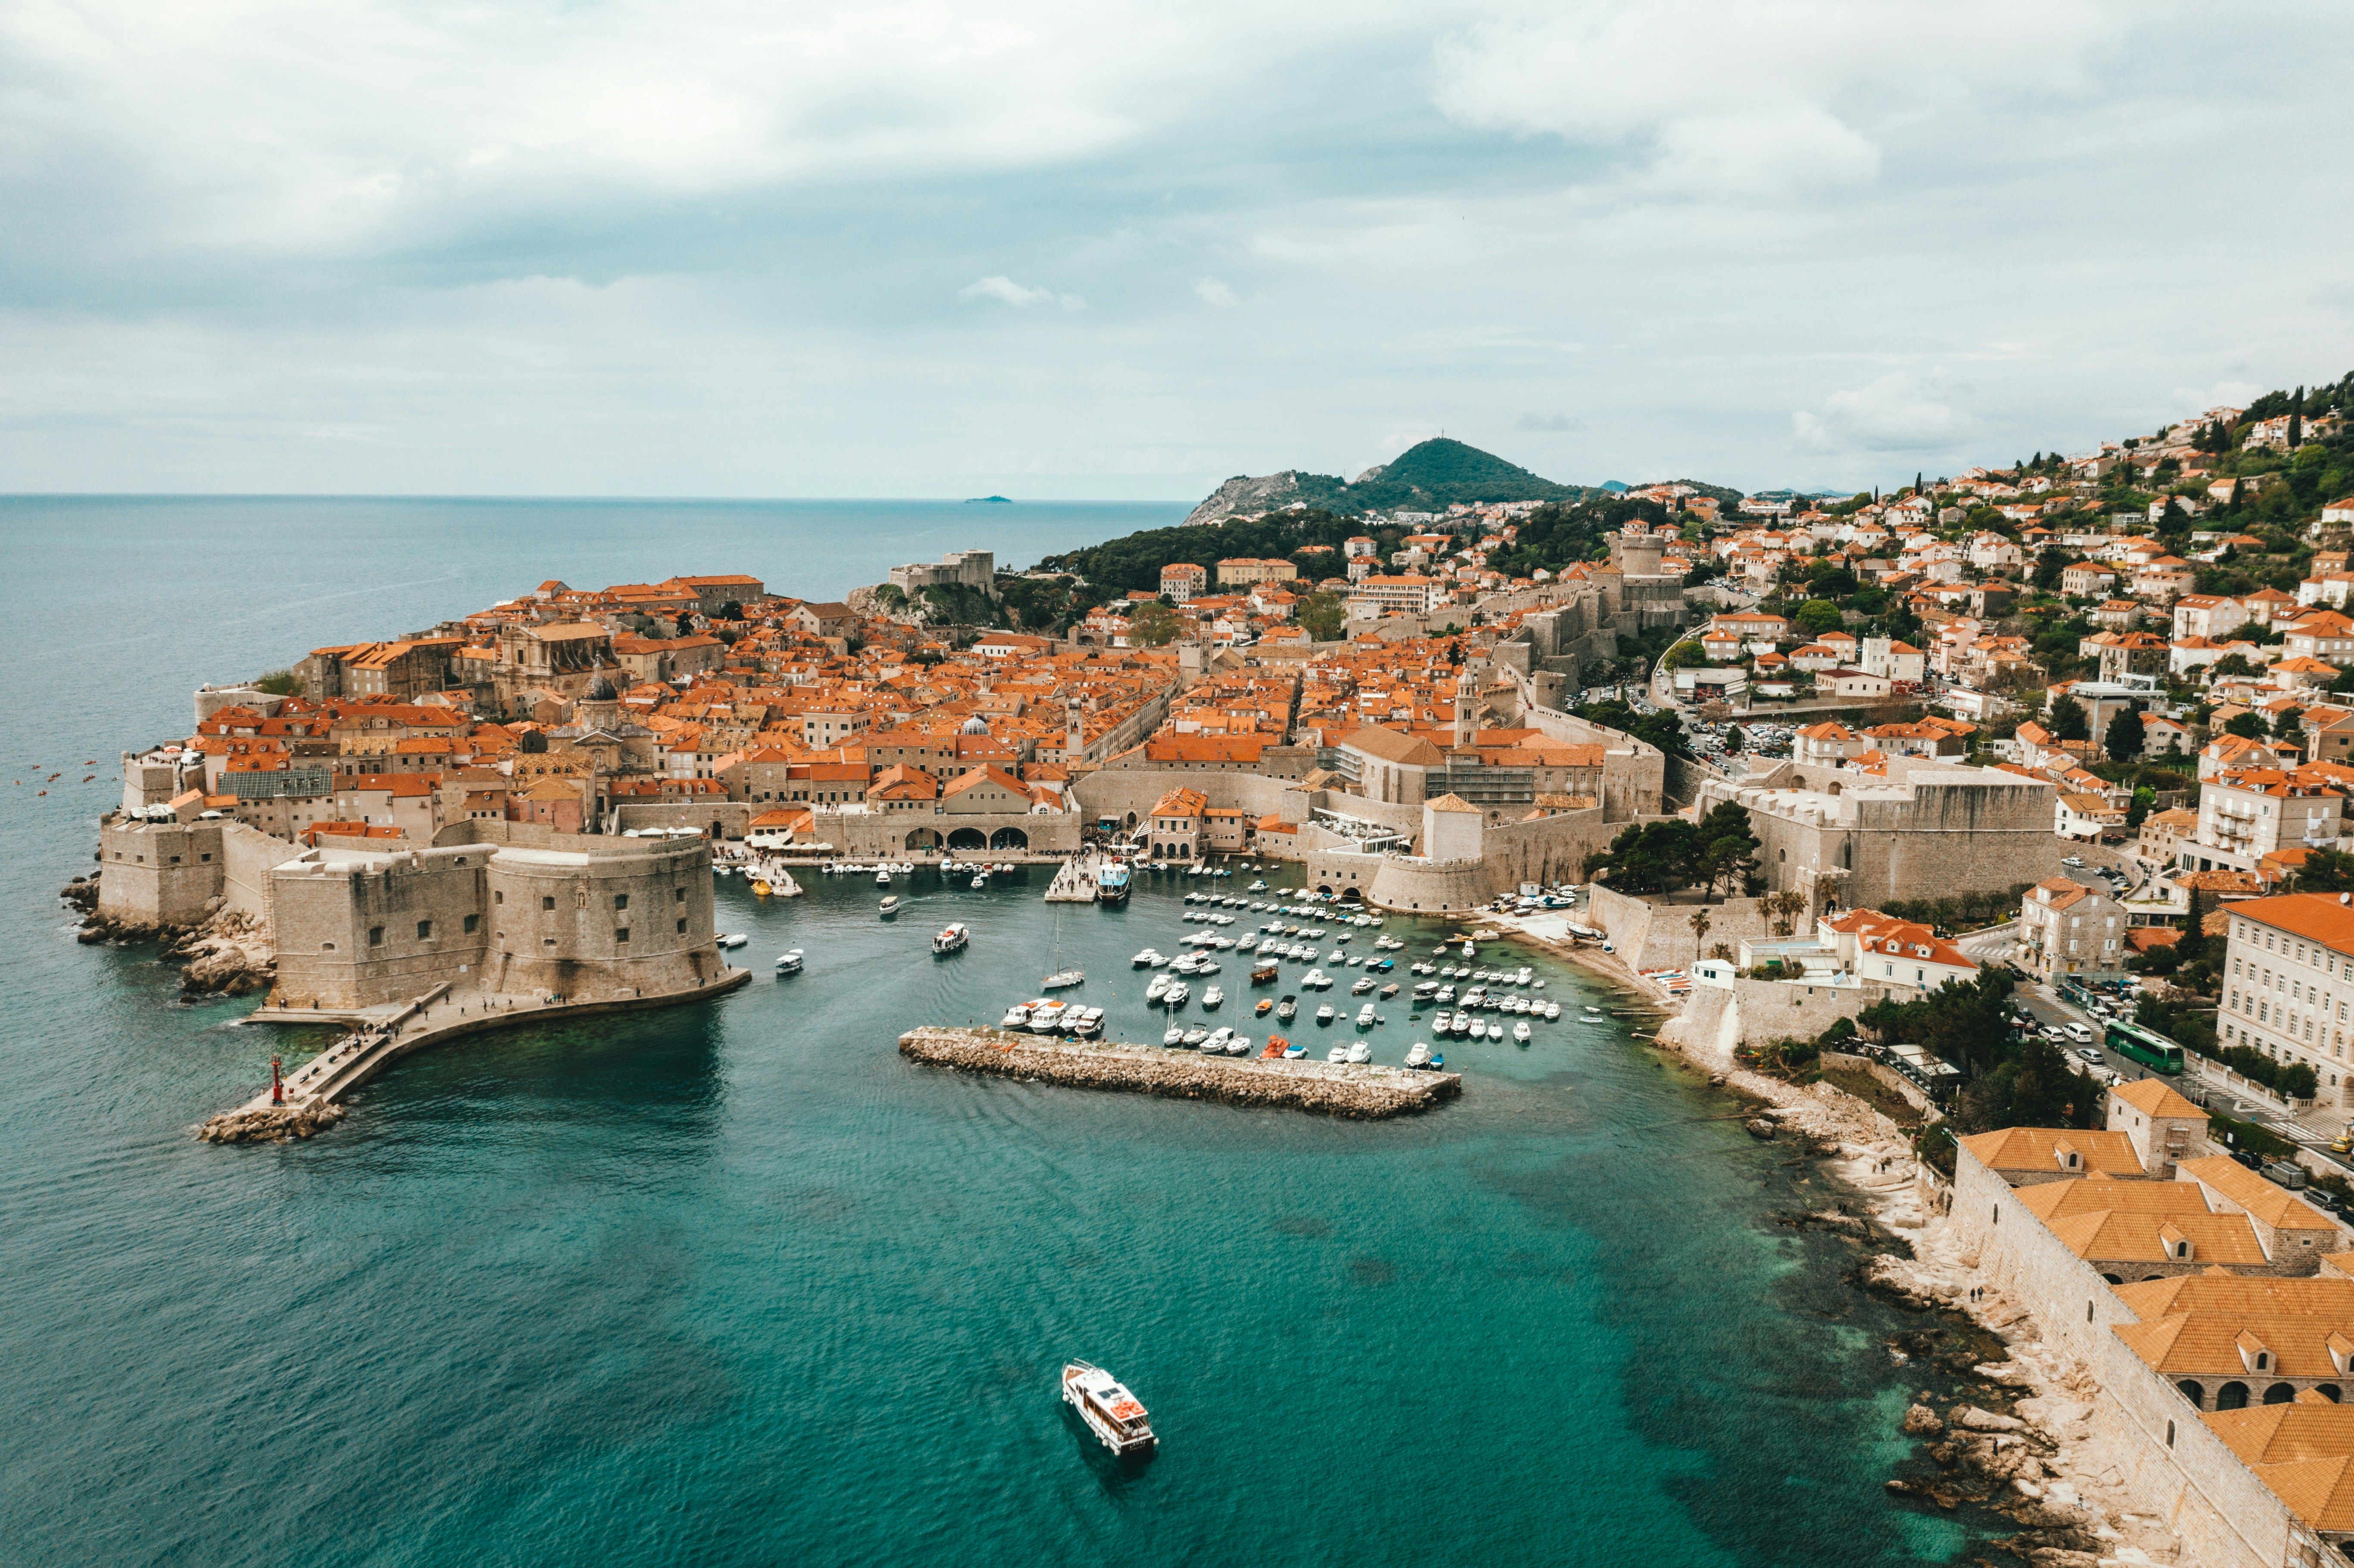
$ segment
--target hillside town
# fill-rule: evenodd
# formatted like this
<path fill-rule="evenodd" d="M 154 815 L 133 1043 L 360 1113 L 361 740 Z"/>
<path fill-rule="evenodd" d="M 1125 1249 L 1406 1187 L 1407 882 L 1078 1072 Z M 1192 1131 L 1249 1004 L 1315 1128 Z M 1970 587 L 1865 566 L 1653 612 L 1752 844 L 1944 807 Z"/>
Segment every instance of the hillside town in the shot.
<path fill-rule="evenodd" d="M 2219 1563 L 2354 1539 L 2354 1504 L 2290 1476 L 2295 1463 L 2354 1463 L 2354 1426 L 2334 1417 L 2354 1328 L 2340 1199 L 2352 1213 L 2354 858 L 2345 808 L 2354 779 L 2354 461 L 2344 384 L 2190 415 L 2153 435 L 1840 499 L 1663 483 L 1573 500 L 1472 501 L 1341 518 L 1304 506 L 1204 519 L 1096 552 L 1149 587 L 1092 581 L 1068 565 L 1008 572 L 980 548 L 905 567 L 842 601 L 804 599 L 745 572 L 586 588 L 555 579 L 436 626 L 310 650 L 265 675 L 196 691 L 193 729 L 124 751 L 122 801 L 100 824 L 100 875 L 77 885 L 92 938 L 157 932 L 234 945 L 271 1016 L 395 1005 L 430 980 L 463 1006 L 690 996 L 741 980 L 715 947 L 707 868 L 717 856 L 814 867 L 848 861 L 1066 860 L 1096 850 L 1178 868 L 1227 856 L 1297 864 L 1313 894 L 1413 916 L 1479 916 L 1600 968 L 1673 1012 L 1666 1034 L 1700 1058 L 1787 1078 L 1857 1063 L 1908 1109 L 1922 1203 L 1967 1232 L 1970 1256 L 2094 1372 L 2111 1440 L 2134 1444 L 2141 1497 L 2197 1495 Z M 525 919 L 532 902 L 616 911 L 592 944 Z"/>

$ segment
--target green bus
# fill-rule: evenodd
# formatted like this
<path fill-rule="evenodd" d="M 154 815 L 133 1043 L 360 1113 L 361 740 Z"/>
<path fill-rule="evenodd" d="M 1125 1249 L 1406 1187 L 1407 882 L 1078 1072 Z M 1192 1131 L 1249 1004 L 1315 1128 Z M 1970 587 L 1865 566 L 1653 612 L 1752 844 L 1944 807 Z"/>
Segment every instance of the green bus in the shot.
<path fill-rule="evenodd" d="M 2166 1075 L 2179 1075 L 2184 1069 L 2184 1052 L 2181 1046 L 2159 1034 L 2127 1021 L 2115 1019 L 2106 1025 L 2105 1043 L 2110 1050 Z"/>

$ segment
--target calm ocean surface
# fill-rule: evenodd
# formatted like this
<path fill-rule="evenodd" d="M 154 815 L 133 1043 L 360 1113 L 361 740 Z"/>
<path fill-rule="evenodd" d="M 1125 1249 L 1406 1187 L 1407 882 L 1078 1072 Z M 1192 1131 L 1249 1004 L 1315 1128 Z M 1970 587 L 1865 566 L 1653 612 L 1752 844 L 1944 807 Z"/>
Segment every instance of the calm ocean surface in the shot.
<path fill-rule="evenodd" d="M 896 923 L 876 919 L 872 879 L 816 878 L 807 898 L 758 907 L 737 879 L 721 884 L 722 927 L 750 932 L 751 988 L 707 1005 L 588 1027 L 520 1029 L 408 1062 L 367 1089 L 343 1128 L 303 1146 L 222 1150 L 193 1143 L 191 1124 L 252 1090 L 289 1037 L 234 1026 L 251 1001 L 186 1007 L 151 949 L 81 948 L 54 891 L 88 863 L 121 748 L 187 731 L 191 688 L 282 663 L 316 644 L 404 632 L 559 577 L 579 586 L 738 570 L 804 597 L 833 597 L 898 562 L 979 546 L 1011 562 L 1182 517 L 1182 505 L 0 499 L 14 703 L 0 761 L 0 917 L 12 983 L 0 1034 L 0 1560 L 10 1563 L 1040 1563 L 1875 1564 L 1949 1559 L 1961 1530 L 1884 1503 L 1907 1383 L 1879 1342 L 1901 1319 L 1840 1284 L 1852 1250 L 1768 1219 L 1822 1179 L 1715 1117 L 1726 1103 L 1614 1029 L 1542 1024 L 1533 1046 L 1448 1044 L 1467 1093 L 1435 1116 L 1374 1125 L 963 1078 L 904 1064 L 895 1036 L 912 1022 L 993 1018 L 1060 962 L 1087 968 L 1086 996 L 1136 1039 L 1148 1021 L 1129 953 L 1181 937 L 1179 889 L 1150 878 L 1126 911 L 1048 910 L 1042 878 L 978 893 L 919 874 Z M 1151 1405 L 1162 1455 L 1140 1472 L 1112 1467 L 1055 1398 L 1055 1371 L 1072 1355 L 1112 1367 Z M 974 926 L 967 953 L 936 961 L 925 938 L 948 917 Z M 1395 1062 L 1416 1034 L 1394 1004 L 1375 1059 Z M 1575 970 L 1540 966 L 1568 1006 L 1598 992 Z M 809 951 L 808 973 L 779 983 L 767 967 L 784 946 Z"/>

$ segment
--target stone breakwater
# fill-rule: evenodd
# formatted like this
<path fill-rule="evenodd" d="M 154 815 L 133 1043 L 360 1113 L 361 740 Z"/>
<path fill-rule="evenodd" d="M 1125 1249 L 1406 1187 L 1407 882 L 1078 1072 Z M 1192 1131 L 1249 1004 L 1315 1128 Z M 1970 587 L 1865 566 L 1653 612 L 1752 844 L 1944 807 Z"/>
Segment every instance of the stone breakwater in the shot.
<path fill-rule="evenodd" d="M 197 1129 L 197 1139 L 216 1143 L 271 1142 L 306 1139 L 343 1119 L 347 1113 L 344 1106 L 330 1104 L 275 1107 L 223 1113 L 210 1118 Z"/>
<path fill-rule="evenodd" d="M 1379 1118 L 1425 1111 L 1461 1093 L 1460 1074 L 1300 1060 L 1234 1059 L 1140 1045 L 1066 1042 L 995 1029 L 924 1027 L 900 1037 L 901 1054 L 929 1065 L 1080 1087 L 1143 1093 L 1246 1106 L 1281 1107 L 1356 1118 Z"/>

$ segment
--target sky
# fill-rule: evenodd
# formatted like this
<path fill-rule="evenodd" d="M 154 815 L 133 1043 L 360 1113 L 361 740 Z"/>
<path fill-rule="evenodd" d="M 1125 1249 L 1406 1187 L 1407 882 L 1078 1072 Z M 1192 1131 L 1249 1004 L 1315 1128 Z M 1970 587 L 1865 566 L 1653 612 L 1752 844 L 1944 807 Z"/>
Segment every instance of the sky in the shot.
<path fill-rule="evenodd" d="M 1140 5 L 1130 0 L 513 0 L 504 5 L 334 0 L 14 0 L 0 8 L 0 492 L 1198 498 L 1225 476 L 1297 468 L 1351 475 L 1442 432 L 1567 482 L 1694 477 L 1747 488 L 1881 485 L 2153 430 L 2171 418 L 2354 367 L 2354 8 L 2328 0 L 2227 7 L 2158 0 L 1598 0 Z"/>

